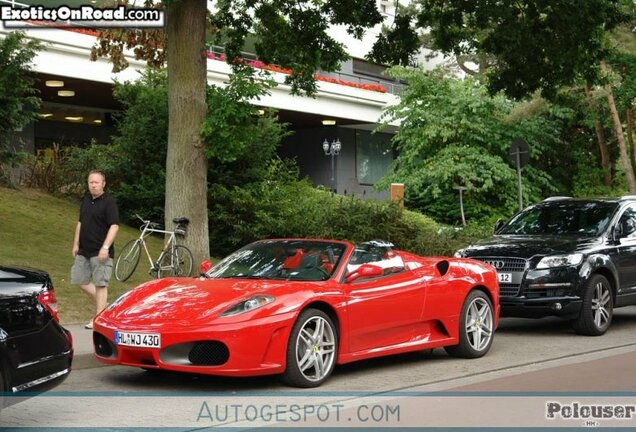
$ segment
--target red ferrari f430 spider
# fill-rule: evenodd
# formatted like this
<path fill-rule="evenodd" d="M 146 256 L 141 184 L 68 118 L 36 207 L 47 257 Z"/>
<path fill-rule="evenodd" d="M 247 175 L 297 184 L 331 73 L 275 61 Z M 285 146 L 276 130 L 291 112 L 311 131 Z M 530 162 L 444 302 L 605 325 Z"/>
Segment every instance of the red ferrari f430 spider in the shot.
<path fill-rule="evenodd" d="M 450 355 L 467 358 L 481 357 L 490 349 L 499 317 L 499 289 L 496 269 L 483 262 L 460 258 L 422 257 L 394 249 L 391 243 L 376 240 L 355 245 L 344 241 L 309 239 L 274 239 L 254 242 L 234 252 L 210 268 L 203 266 L 200 277 L 165 278 L 147 282 L 121 296 L 94 320 L 94 348 L 97 359 L 105 363 L 214 375 L 239 376 L 281 374 L 287 384 L 300 387 L 316 387 L 328 378 L 336 365 L 379 356 L 443 347 Z"/>

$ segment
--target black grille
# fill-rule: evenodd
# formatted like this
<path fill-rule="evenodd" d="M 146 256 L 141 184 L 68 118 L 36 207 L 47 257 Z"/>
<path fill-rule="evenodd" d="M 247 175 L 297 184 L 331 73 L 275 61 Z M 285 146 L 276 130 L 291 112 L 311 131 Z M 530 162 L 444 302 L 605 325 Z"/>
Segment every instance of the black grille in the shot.
<path fill-rule="evenodd" d="M 527 298 L 533 298 L 556 297 L 564 296 L 566 293 L 566 289 L 562 288 L 553 288 L 551 287 L 547 288 L 544 287 L 540 288 L 527 288 L 523 290 Z"/>
<path fill-rule="evenodd" d="M 499 284 L 500 288 L 500 297 L 513 297 L 518 295 L 520 286 L 516 284 L 501 283 Z"/>
<path fill-rule="evenodd" d="M 226 363 L 229 358 L 229 351 L 226 345 L 218 341 L 207 341 L 205 342 L 197 342 L 190 351 L 188 358 L 193 365 L 216 366 Z"/>
<path fill-rule="evenodd" d="M 496 257 L 488 256 L 486 257 L 472 257 L 472 258 L 486 262 L 494 266 L 498 273 L 523 273 L 526 269 L 527 260 L 522 258 Z M 500 297 L 514 297 L 519 295 L 520 289 L 520 284 L 514 283 L 500 283 Z M 520 281 L 520 276 L 513 276 L 513 280 Z"/>
<path fill-rule="evenodd" d="M 495 266 L 498 272 L 524 272 L 526 268 L 526 260 L 521 258 L 495 257 L 472 257 L 475 259 L 490 263 L 491 265 Z M 503 263 L 503 266 L 494 264 Z"/>
<path fill-rule="evenodd" d="M 116 357 L 115 350 L 113 345 L 106 337 L 99 333 L 93 331 L 93 338 L 95 353 L 102 357 Z"/>

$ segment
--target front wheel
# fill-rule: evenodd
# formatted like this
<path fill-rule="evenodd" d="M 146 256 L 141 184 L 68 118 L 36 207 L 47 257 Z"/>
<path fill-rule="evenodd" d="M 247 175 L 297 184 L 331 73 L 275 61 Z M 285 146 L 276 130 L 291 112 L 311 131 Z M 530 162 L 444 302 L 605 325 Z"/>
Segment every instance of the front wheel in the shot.
<path fill-rule="evenodd" d="M 121 282 L 126 281 L 134 272 L 138 264 L 140 257 L 141 248 L 138 240 L 131 240 L 123 247 L 116 261 L 114 273 L 117 280 Z"/>
<path fill-rule="evenodd" d="M 603 275 L 595 274 L 588 281 L 585 287 L 581 309 L 578 317 L 573 322 L 573 326 L 576 332 L 583 335 L 594 336 L 599 336 L 605 333 L 611 324 L 613 313 L 613 299 L 609 282 Z"/>
<path fill-rule="evenodd" d="M 307 309 L 302 312 L 293 326 L 288 345 L 286 361 L 287 365 L 283 377 L 283 381 L 291 386 L 307 388 L 320 386 L 331 374 L 335 366 L 338 343 L 337 332 L 331 319 L 326 313 L 316 309 Z"/>
<path fill-rule="evenodd" d="M 491 347 L 494 335 L 494 328 L 493 309 L 490 300 L 486 294 L 478 290 L 473 290 L 467 296 L 463 304 L 460 317 L 459 340 L 459 345 L 444 347 L 448 354 L 455 357 L 468 358 L 477 358 L 486 354 Z"/>
<path fill-rule="evenodd" d="M 190 276 L 193 268 L 193 255 L 187 247 L 181 245 L 177 245 L 173 249 L 162 254 L 157 272 L 159 278 L 174 276 L 178 277 L 180 276 L 185 277 Z"/>

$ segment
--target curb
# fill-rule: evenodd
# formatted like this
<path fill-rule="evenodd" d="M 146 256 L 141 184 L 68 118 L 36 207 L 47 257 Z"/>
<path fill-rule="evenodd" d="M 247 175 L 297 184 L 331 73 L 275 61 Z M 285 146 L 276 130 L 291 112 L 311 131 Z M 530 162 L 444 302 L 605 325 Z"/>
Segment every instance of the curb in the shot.
<path fill-rule="evenodd" d="M 103 363 L 98 362 L 95 358 L 94 353 L 82 353 L 80 354 L 74 355 L 73 360 L 72 366 L 72 370 L 78 370 L 96 368 L 110 366 Z"/>

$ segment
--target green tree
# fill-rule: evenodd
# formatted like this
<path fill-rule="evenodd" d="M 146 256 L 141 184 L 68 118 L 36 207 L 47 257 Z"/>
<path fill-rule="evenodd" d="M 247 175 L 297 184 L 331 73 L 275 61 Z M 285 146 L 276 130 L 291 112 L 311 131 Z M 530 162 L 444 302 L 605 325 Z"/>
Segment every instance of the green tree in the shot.
<path fill-rule="evenodd" d="M 396 67 L 389 72 L 393 76 L 409 83 L 401 96 L 400 102 L 387 110 L 385 122 L 400 121 L 400 129 L 393 140 L 399 152 L 391 173 L 383 182 L 398 181 L 406 184 L 407 202 L 411 208 L 416 208 L 445 222 L 456 222 L 460 220 L 457 192 L 452 189 L 456 186 L 467 186 L 466 199 L 467 216 L 474 218 L 488 217 L 494 214 L 508 214 L 514 210 L 517 202 L 516 172 L 507 162 L 507 152 L 512 140 L 523 137 L 530 143 L 532 163 L 524 169 L 524 196 L 527 201 L 539 199 L 543 194 L 555 192 L 559 187 L 551 173 L 553 167 L 563 162 L 563 157 L 555 151 L 563 146 L 559 133 L 571 114 L 568 110 L 561 109 L 544 101 L 536 101 L 530 106 L 526 103 L 515 103 L 502 95 L 490 96 L 485 88 L 472 78 L 460 79 L 445 76 L 441 69 L 428 74 L 415 69 Z"/>
<path fill-rule="evenodd" d="M 10 162 L 15 156 L 15 149 L 9 149 L 9 140 L 15 130 L 19 130 L 31 122 L 36 118 L 41 101 L 37 90 L 34 86 L 36 77 L 30 72 L 31 63 L 41 46 L 39 42 L 27 39 L 23 32 L 9 32 L 4 39 L 0 39 L 0 120 L 0 160 L 4 163 Z M 0 167 L 0 178 L 2 173 Z"/>
<path fill-rule="evenodd" d="M 135 223 L 135 212 L 154 221 L 164 217 L 165 181 L 165 163 L 168 144 L 168 96 L 166 70 L 148 69 L 137 82 L 116 83 L 114 94 L 125 108 L 117 118 L 118 134 L 114 139 L 108 178 L 125 218 Z M 268 110 L 261 115 L 249 101 L 267 91 L 271 83 L 257 79 L 246 73 L 240 73 L 233 76 L 226 87 L 208 86 L 206 100 L 209 107 L 202 132 L 208 166 L 209 196 L 214 196 L 214 191 L 260 180 L 266 174 L 269 162 L 281 140 L 286 134 L 285 125 L 279 122 L 275 113 Z M 224 147 L 206 144 L 223 141 Z M 230 149 L 226 153 L 219 149 Z"/>
<path fill-rule="evenodd" d="M 608 82 L 609 69 L 605 65 L 611 52 L 608 42 L 608 33 L 634 16 L 634 2 L 619 0 L 591 0 L 583 2 L 575 0 L 524 0 L 505 3 L 482 0 L 449 2 L 444 0 L 420 0 L 417 4 L 417 28 L 430 30 L 430 39 L 433 47 L 447 54 L 464 55 L 475 55 L 474 60 L 483 57 L 496 60 L 487 67 L 486 81 L 492 93 L 502 90 L 511 97 L 522 98 L 540 91 L 543 96 L 553 98 L 561 87 L 582 83 L 590 85 L 599 84 L 604 85 L 620 155 L 630 191 L 636 194 L 636 179 L 628 156 L 621 123 L 613 93 L 613 87 Z M 599 145 L 603 156 L 603 140 L 599 134 Z"/>
<path fill-rule="evenodd" d="M 187 214 L 193 222 L 188 244 L 195 256 L 195 261 L 209 256 L 207 205 L 207 162 L 201 131 L 207 110 L 205 98 L 206 70 L 206 18 L 212 32 L 217 36 L 217 43 L 224 43 L 228 62 L 235 65 L 248 35 L 255 35 L 257 56 L 266 63 L 274 63 L 293 70 L 287 81 L 295 92 L 305 91 L 311 94 L 315 91 L 314 73 L 319 68 L 329 71 L 335 70 L 347 56 L 342 45 L 327 35 L 329 25 L 343 24 L 353 36 L 360 37 L 364 29 L 380 22 L 381 18 L 374 0 L 321 1 L 317 0 L 242 1 L 218 0 L 214 5 L 214 14 L 208 16 L 207 2 L 200 0 L 164 0 L 159 3 L 152 0 L 144 0 L 147 6 L 165 7 L 167 23 L 165 34 L 157 30 L 110 30 L 102 33 L 91 56 L 109 56 L 115 63 L 115 70 L 125 67 L 122 52 L 124 47 L 132 48 L 138 58 L 146 60 L 149 65 L 157 65 L 166 60 L 168 65 L 168 90 L 169 124 L 166 170 L 166 222 L 178 215 Z M 214 146 L 224 145 L 218 142 Z"/>

